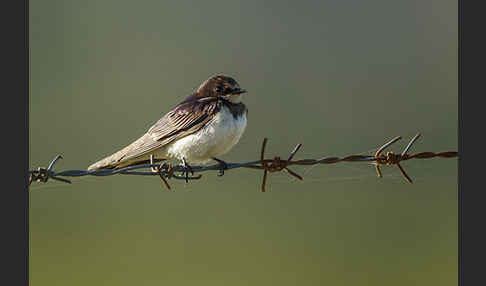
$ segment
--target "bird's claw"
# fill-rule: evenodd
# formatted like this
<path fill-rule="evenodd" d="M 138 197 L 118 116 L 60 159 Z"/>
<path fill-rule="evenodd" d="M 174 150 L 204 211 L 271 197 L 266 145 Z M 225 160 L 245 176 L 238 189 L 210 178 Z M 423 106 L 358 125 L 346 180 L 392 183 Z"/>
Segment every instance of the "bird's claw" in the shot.
<path fill-rule="evenodd" d="M 194 172 L 192 168 L 186 161 L 183 157 L 182 160 L 182 165 L 184 169 L 183 170 L 181 174 L 181 175 L 186 177 L 185 178 L 186 183 L 188 183 L 189 179 L 189 173 L 191 173 L 191 175 L 194 175 Z"/>
<path fill-rule="evenodd" d="M 228 164 L 224 161 L 220 159 L 216 158 L 213 157 L 212 159 L 216 161 L 220 164 L 220 167 L 218 176 L 220 176 L 220 177 L 224 175 L 224 171 L 228 169 Z"/>

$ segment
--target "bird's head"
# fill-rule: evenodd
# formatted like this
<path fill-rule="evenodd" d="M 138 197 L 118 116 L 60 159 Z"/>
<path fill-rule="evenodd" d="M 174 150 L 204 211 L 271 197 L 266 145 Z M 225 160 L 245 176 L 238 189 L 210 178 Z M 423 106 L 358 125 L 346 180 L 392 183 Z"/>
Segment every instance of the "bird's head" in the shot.
<path fill-rule="evenodd" d="M 245 94 L 247 90 L 240 88 L 239 84 L 232 78 L 228 76 L 224 75 L 216 75 L 211 77 L 203 83 L 200 86 L 197 90 L 198 94 L 205 97 L 219 97 L 227 100 L 233 103 L 239 103 L 241 100 L 241 95 Z"/>

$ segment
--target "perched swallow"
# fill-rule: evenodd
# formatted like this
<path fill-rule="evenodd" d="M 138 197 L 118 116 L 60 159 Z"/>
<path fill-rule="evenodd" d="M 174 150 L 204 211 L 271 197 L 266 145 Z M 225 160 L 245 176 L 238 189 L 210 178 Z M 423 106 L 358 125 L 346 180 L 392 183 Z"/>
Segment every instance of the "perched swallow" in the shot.
<path fill-rule="evenodd" d="M 151 155 L 155 162 L 173 158 L 181 160 L 184 166 L 190 167 L 190 164 L 205 164 L 212 160 L 225 164 L 222 160 L 215 158 L 228 152 L 239 140 L 247 126 L 247 108 L 241 101 L 241 96 L 246 93 L 233 78 L 223 75 L 214 75 L 201 84 L 197 91 L 185 99 L 159 120 L 141 137 L 121 150 L 89 166 L 87 170 L 108 169 L 116 169 L 138 164 L 150 162 Z"/>

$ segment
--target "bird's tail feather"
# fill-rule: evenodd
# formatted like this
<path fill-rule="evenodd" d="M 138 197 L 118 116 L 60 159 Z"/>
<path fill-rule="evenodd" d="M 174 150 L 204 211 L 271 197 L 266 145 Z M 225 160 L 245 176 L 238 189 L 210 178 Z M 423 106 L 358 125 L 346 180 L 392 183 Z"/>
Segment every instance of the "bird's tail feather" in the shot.
<path fill-rule="evenodd" d="M 109 169 L 117 169 L 129 166 L 131 165 L 149 162 L 150 155 L 147 153 L 143 153 L 137 154 L 137 150 L 145 143 L 150 141 L 147 140 L 148 134 L 144 135 L 132 143 L 121 150 L 93 164 L 88 167 L 88 170 Z M 158 158 L 154 161 L 157 162 L 165 160 L 166 159 Z"/>
<path fill-rule="evenodd" d="M 117 152 L 93 164 L 88 167 L 88 170 L 109 169 L 112 169 L 118 166 L 122 157 L 123 157 L 123 151 L 125 150 L 121 150 Z"/>
<path fill-rule="evenodd" d="M 126 160 L 123 160 L 127 155 L 129 153 L 136 147 L 139 141 L 143 141 L 146 135 L 144 135 L 136 141 L 117 152 L 89 166 L 88 169 L 89 170 L 106 169 L 121 168 L 120 164 L 124 162 Z"/>

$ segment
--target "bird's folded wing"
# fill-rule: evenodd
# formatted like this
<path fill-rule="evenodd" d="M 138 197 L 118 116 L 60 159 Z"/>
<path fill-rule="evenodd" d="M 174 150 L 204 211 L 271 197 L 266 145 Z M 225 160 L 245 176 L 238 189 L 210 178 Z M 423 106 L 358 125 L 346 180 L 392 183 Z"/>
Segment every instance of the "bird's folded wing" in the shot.
<path fill-rule="evenodd" d="M 127 151 L 120 160 L 129 160 L 147 154 L 164 146 L 176 140 L 184 137 L 198 131 L 214 118 L 215 113 L 219 110 L 220 106 L 217 100 L 202 100 L 195 102 L 184 102 L 179 105 L 173 110 L 168 113 L 153 125 L 143 137 L 128 146 Z"/>

